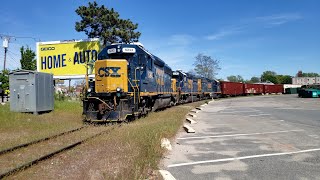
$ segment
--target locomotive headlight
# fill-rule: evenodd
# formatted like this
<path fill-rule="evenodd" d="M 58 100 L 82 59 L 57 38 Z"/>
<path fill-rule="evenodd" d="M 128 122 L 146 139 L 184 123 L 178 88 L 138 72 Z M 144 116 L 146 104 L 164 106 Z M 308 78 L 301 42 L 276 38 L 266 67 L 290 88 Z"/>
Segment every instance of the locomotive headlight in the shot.
<path fill-rule="evenodd" d="M 116 89 L 117 92 L 120 92 L 121 90 L 120 86 L 119 88 L 118 86 Z"/>
<path fill-rule="evenodd" d="M 87 92 L 88 90 L 89 94 L 92 90 L 92 88 L 88 88 Z"/>

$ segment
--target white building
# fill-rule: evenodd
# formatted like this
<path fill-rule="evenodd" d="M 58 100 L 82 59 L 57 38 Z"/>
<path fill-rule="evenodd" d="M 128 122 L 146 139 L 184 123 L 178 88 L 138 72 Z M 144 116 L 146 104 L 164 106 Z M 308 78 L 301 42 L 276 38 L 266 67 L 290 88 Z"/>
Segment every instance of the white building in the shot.
<path fill-rule="evenodd" d="M 320 84 L 320 77 L 295 77 L 293 78 L 292 79 L 292 84 L 303 85 L 318 84 Z"/>

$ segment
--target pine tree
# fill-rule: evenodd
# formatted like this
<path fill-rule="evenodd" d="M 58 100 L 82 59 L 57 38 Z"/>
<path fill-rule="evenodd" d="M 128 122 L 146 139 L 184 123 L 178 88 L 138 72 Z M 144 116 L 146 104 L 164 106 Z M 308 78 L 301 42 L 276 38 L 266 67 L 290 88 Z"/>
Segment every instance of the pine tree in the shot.
<path fill-rule="evenodd" d="M 84 32 L 90 38 L 101 38 L 104 45 L 111 43 L 121 42 L 128 43 L 137 41 L 142 33 L 134 31 L 138 28 L 138 24 L 133 23 L 130 19 L 121 19 L 119 13 L 114 10 L 113 8 L 109 9 L 103 5 L 99 6 L 96 1 L 88 3 L 88 6 L 81 6 L 77 8 L 75 12 L 80 16 L 81 20 L 75 24 L 76 31 L 80 32 Z"/>

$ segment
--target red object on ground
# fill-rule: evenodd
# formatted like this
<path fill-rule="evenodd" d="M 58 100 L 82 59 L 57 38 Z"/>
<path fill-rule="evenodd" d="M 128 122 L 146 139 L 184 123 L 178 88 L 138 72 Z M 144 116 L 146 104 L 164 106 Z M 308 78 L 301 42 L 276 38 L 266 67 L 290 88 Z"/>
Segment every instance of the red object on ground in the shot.
<path fill-rule="evenodd" d="M 283 85 L 281 84 L 277 84 L 275 85 L 264 85 L 264 93 L 283 93 L 284 89 Z"/>
<path fill-rule="evenodd" d="M 244 94 L 243 83 L 236 82 L 232 82 L 220 81 L 221 94 L 224 95 L 242 95 Z"/>
<path fill-rule="evenodd" d="M 247 84 L 243 84 L 244 93 L 247 94 L 263 94 L 264 92 L 264 85 L 262 84 L 249 84 L 245 83 Z"/>

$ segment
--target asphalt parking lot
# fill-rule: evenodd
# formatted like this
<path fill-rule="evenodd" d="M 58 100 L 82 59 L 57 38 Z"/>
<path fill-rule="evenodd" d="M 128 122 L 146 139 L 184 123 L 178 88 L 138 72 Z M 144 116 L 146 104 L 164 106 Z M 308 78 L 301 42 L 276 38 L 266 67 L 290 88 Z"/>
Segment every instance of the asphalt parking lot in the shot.
<path fill-rule="evenodd" d="M 198 122 L 189 126 L 194 128 L 197 133 L 189 134 L 183 131 L 179 132 L 175 142 L 173 142 L 173 150 L 163 159 L 163 169 L 167 170 L 177 179 L 288 179 L 292 180 L 297 179 L 320 179 L 320 99 L 305 99 L 299 98 L 295 95 L 270 95 L 268 96 L 257 96 L 233 98 L 224 99 L 211 103 L 203 108 L 194 119 Z"/>

